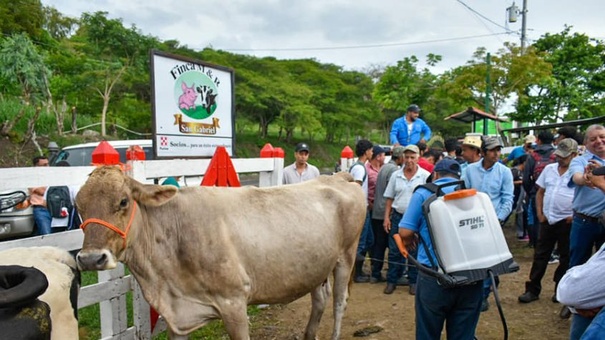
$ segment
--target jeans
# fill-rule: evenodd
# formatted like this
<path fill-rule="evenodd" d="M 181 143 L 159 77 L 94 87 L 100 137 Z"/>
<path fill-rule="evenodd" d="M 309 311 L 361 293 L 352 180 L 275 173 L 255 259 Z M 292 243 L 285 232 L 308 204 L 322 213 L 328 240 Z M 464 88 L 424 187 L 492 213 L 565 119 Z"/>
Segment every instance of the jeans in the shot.
<path fill-rule="evenodd" d="M 538 228 L 539 222 L 537 218 L 535 203 L 536 196 L 534 195 L 528 196 L 527 212 L 528 220 L 527 230 L 528 229 L 529 242 L 530 246 L 535 246 L 537 242 L 538 236 Z"/>
<path fill-rule="evenodd" d="M 403 274 L 405 266 L 405 259 L 399 250 L 393 238 L 394 235 L 398 233 L 398 226 L 401 219 L 403 215 L 396 212 L 397 211 L 392 211 L 390 217 L 391 223 L 391 227 L 388 238 L 389 253 L 388 254 L 388 261 L 389 261 L 387 273 L 387 283 L 396 284 L 399 279 Z"/>
<path fill-rule="evenodd" d="M 385 231 L 383 225 L 383 220 L 373 219 L 372 218 L 371 222 L 374 239 L 374 243 L 372 247 L 370 252 L 372 273 L 372 277 L 377 278 L 381 278 L 381 272 L 383 268 L 385 255 L 385 250 L 387 249 L 389 236 Z"/>
<path fill-rule="evenodd" d="M 591 323 L 593 319 L 591 318 L 586 318 L 581 316 L 577 314 L 572 314 L 572 320 L 570 330 L 570 340 L 580 340 L 587 329 Z"/>
<path fill-rule="evenodd" d="M 421 340 L 433 339 L 437 340 L 441 339 L 441 332 L 445 323 L 447 339 L 458 340 L 473 340 L 479 317 L 482 301 L 482 286 L 480 282 L 452 288 L 445 288 L 438 283 L 436 279 L 420 271 L 418 278 L 415 301 L 416 323 L 416 339 Z"/>
<path fill-rule="evenodd" d="M 527 235 L 527 214 L 524 210 L 520 212 L 516 212 L 515 215 L 516 235 L 519 239 Z"/>
<path fill-rule="evenodd" d="M 52 219 L 50 213 L 46 207 L 38 206 L 33 206 L 33 215 L 34 219 L 37 229 L 35 235 L 44 235 L 51 234 L 51 221 Z"/>
<path fill-rule="evenodd" d="M 391 221 L 391 229 L 388 238 L 389 251 L 388 258 L 389 264 L 387 274 L 387 283 L 391 283 L 396 284 L 397 282 L 403 275 L 405 267 L 407 261 L 400 252 L 394 240 L 393 236 L 398 233 L 399 227 L 398 227 L 403 215 L 393 210 L 390 217 Z M 415 266 L 408 266 L 408 278 L 410 284 L 416 284 L 418 271 Z M 417 249 L 412 250 L 408 250 L 410 256 L 417 257 Z"/>
<path fill-rule="evenodd" d="M 584 263 L 591 257 L 593 245 L 597 250 L 602 245 L 605 239 L 605 229 L 602 224 L 597 221 L 591 221 L 574 215 L 571 228 L 570 239 L 570 255 L 569 266 L 570 268 Z"/>
<path fill-rule="evenodd" d="M 371 211 L 366 209 L 366 217 L 363 229 L 360 238 L 357 250 L 358 257 L 365 257 L 366 253 L 370 250 L 374 242 L 374 239 L 371 224 Z"/>
<path fill-rule="evenodd" d="M 552 225 L 545 223 L 540 223 L 539 235 L 535 249 L 533 261 L 529 276 L 530 280 L 526 282 L 526 290 L 538 296 L 540 295 L 541 289 L 541 281 L 546 271 L 551 254 L 557 244 L 560 257 L 559 264 L 555 271 L 553 280 L 556 286 L 567 270 L 569 265 L 569 241 L 571 225 L 565 219 Z"/>
<path fill-rule="evenodd" d="M 581 340 L 599 340 L 605 338 L 605 308 L 603 308 L 594 318 L 586 330 L 582 335 Z"/>
<path fill-rule="evenodd" d="M 492 281 L 491 277 L 488 278 L 483 280 L 483 297 L 484 299 L 488 299 L 491 292 L 492 282 Z M 495 275 L 494 274 L 494 278 L 497 288 L 499 285 L 499 277 Z"/>

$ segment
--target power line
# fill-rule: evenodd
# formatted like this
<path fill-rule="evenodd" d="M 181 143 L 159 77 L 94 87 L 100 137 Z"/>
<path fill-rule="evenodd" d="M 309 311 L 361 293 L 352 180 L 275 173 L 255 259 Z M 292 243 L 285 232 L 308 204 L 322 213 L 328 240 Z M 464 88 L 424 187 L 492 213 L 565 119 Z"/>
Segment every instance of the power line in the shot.
<path fill-rule="evenodd" d="M 515 33 L 507 27 L 501 25 L 488 18 L 471 7 L 462 1 L 460 0 L 455 0 L 464 6 L 469 10 L 485 20 L 505 30 L 510 33 Z"/>
<path fill-rule="evenodd" d="M 510 34 L 510 32 L 499 32 L 495 33 L 469 36 L 448 38 L 431 40 L 409 42 L 389 43 L 365 45 L 342 46 L 336 47 L 315 47 L 293 48 L 251 48 L 247 49 L 237 48 L 225 48 L 221 50 L 236 52 L 255 52 L 262 51 L 266 52 L 268 51 L 272 52 L 279 51 L 307 51 L 330 50 L 362 49 L 369 48 L 374 48 L 398 46 L 427 44 L 445 42 L 465 40 L 499 35 Z"/>

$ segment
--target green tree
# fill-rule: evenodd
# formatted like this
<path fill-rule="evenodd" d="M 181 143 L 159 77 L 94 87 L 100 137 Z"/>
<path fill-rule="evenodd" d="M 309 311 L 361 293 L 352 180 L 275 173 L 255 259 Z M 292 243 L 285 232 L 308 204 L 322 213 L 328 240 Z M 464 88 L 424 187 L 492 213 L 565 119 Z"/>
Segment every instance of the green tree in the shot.
<path fill-rule="evenodd" d="M 259 127 L 259 135 L 263 138 L 267 137 L 269 125 L 275 121 L 279 115 L 285 104 L 286 99 L 282 87 L 282 82 L 286 77 L 283 70 L 278 64 L 273 62 L 272 58 L 265 58 L 261 59 L 253 57 L 247 57 L 243 66 L 236 74 L 236 110 L 237 114 L 257 123 Z"/>
<path fill-rule="evenodd" d="M 503 48 L 492 56 L 489 71 L 490 105 L 488 112 L 500 116 L 505 115 L 499 111 L 508 100 L 515 99 L 515 96 L 522 97 L 526 88 L 547 80 L 551 74 L 551 65 L 543 60 L 539 52 L 530 46 L 522 54 L 520 47 L 512 43 L 506 42 Z M 474 59 L 470 61 L 466 65 L 456 68 L 449 74 L 451 82 L 443 83 L 440 90 L 449 94 L 455 102 L 475 107 L 484 108 L 485 104 L 486 89 L 488 85 L 486 78 L 488 70 L 486 59 L 487 53 L 485 48 L 478 48 L 474 54 Z M 520 117 L 511 112 L 509 116 L 515 119 Z"/>
<path fill-rule="evenodd" d="M 46 32 L 54 39 L 60 40 L 61 39 L 66 38 L 72 35 L 77 27 L 79 21 L 75 18 L 72 18 L 64 15 L 55 8 L 53 7 L 48 7 L 44 6 L 43 9 L 43 27 Z"/>
<path fill-rule="evenodd" d="M 515 117 L 521 120 L 538 122 L 543 121 L 555 122 L 561 120 L 597 117 L 605 114 L 605 45 L 603 41 L 594 39 L 579 33 L 571 33 L 571 27 L 566 27 L 561 33 L 553 34 L 546 33 L 532 46 L 537 50 L 543 53 L 545 61 L 552 65 L 552 77 L 544 79 L 534 85 L 525 88 L 519 104 L 519 114 Z"/>
<path fill-rule="evenodd" d="M 12 120 L 4 122 L 0 131 L 0 135 L 7 135 L 11 130 L 25 114 L 25 107 L 29 105 L 37 106 L 43 103 L 48 92 L 47 81 L 51 73 L 45 63 L 44 58 L 38 51 L 27 35 L 23 33 L 19 33 L 12 36 L 3 41 L 0 46 L 0 78 L 4 78 L 5 82 L 14 84 L 18 87 L 24 108 Z M 36 113 L 30 121 L 28 132 L 28 136 L 34 131 L 35 123 L 41 111 L 36 109 Z"/>
<path fill-rule="evenodd" d="M 18 0 L 20 1 L 3 0 L 0 6 L 0 31 L 4 36 L 8 36 L 19 33 L 26 33 L 30 38 L 37 39 L 42 35 L 44 18 L 43 8 L 41 4 L 40 0 Z"/>
<path fill-rule="evenodd" d="M 130 74 L 148 65 L 146 61 L 148 57 L 147 48 L 157 42 L 142 36 L 135 26 L 128 29 L 124 27 L 120 19 L 107 19 L 107 12 L 97 12 L 93 14 L 83 13 L 79 28 L 74 38 L 79 50 L 87 55 L 85 70 L 80 77 L 83 81 L 79 82 L 97 94 L 100 101 L 101 135 L 106 135 L 107 131 L 106 127 L 111 101 L 118 102 L 123 98 L 123 94 L 128 92 L 128 86 L 122 83 Z"/>

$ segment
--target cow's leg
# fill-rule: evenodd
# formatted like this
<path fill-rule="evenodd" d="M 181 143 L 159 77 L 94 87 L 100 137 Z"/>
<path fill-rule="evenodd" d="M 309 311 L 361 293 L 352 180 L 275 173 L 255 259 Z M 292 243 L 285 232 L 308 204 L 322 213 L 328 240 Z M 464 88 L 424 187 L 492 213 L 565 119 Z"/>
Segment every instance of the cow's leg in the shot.
<path fill-rule="evenodd" d="M 307 340 L 311 340 L 315 339 L 319 324 L 321 320 L 328 299 L 331 294 L 331 291 L 329 279 L 328 278 L 325 282 L 318 286 L 311 292 L 312 304 L 312 308 L 310 318 L 306 327 L 304 339 Z"/>
<path fill-rule="evenodd" d="M 227 299 L 219 306 L 220 314 L 225 326 L 225 328 L 231 340 L 250 340 L 247 312 L 247 306 L 245 298 L 240 299 L 242 300 Z"/>
<path fill-rule="evenodd" d="M 334 322 L 332 338 L 334 340 L 339 339 L 342 322 L 343 317 L 346 309 L 348 297 L 348 290 L 352 272 L 353 265 L 356 253 L 356 248 L 349 250 L 350 254 L 345 255 L 346 258 L 339 260 L 334 271 L 333 303 Z"/>

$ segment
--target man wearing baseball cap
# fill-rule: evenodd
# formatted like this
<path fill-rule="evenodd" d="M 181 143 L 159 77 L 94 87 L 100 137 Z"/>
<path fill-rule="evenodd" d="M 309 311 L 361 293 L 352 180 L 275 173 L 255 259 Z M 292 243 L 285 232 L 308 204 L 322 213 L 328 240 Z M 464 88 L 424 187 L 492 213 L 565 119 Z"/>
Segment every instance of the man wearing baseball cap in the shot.
<path fill-rule="evenodd" d="M 372 272 L 370 280 L 371 283 L 377 283 L 387 281 L 381 274 L 383 268 L 385 251 L 389 245 L 389 235 L 384 229 L 383 224 L 384 224 L 386 200 L 384 196 L 385 191 L 392 174 L 404 163 L 404 152 L 405 148 L 401 146 L 397 146 L 392 149 L 391 158 L 388 163 L 382 166 L 379 171 L 377 176 L 374 197 L 374 203 L 372 209 L 372 229 L 374 236 L 374 243 L 372 247 L 371 256 Z"/>
<path fill-rule="evenodd" d="M 446 288 L 435 278 L 419 270 L 415 301 L 416 339 L 441 339 L 444 326 L 446 324 L 447 339 L 473 339 L 480 314 L 483 293 L 481 281 L 450 288 Z M 398 232 L 406 244 L 407 249 L 417 248 L 417 261 L 422 265 L 432 267 L 437 260 L 425 217 L 423 213 L 423 203 L 433 194 L 428 189 L 421 187 L 412 194 L 407 210 L 398 225 Z M 459 163 L 453 159 L 446 158 L 438 162 L 435 166 L 433 174 L 434 183 L 438 185 L 456 181 L 460 178 L 461 169 Z M 451 192 L 456 188 L 452 185 L 442 189 L 446 194 Z M 423 246 L 416 244 L 416 233 L 422 238 Z"/>
<path fill-rule="evenodd" d="M 415 145 L 411 144 L 404 148 L 404 161 L 401 169 L 394 172 L 391 176 L 383 195 L 386 200 L 385 205 L 385 217 L 383 225 L 386 232 L 389 232 L 389 265 L 387 273 L 387 286 L 384 291 L 385 294 L 392 294 L 396 288 L 398 280 L 402 277 L 404 269 L 405 260 L 403 256 L 399 253 L 393 237 L 398 231 L 398 225 L 405 212 L 410 206 L 409 202 L 415 188 L 419 185 L 425 184 L 431 173 L 421 168 L 418 164 L 420 149 Z M 408 268 L 409 290 L 410 294 L 414 296 L 417 279 L 417 270 L 412 266 Z"/>
<path fill-rule="evenodd" d="M 536 137 L 533 135 L 527 135 L 524 139 L 524 144 L 513 149 L 510 154 L 509 154 L 505 160 L 505 163 L 512 161 L 525 154 L 527 154 L 533 150 L 534 145 L 536 141 Z"/>
<path fill-rule="evenodd" d="M 418 118 L 421 111 L 418 105 L 412 104 L 407 109 L 406 115 L 395 120 L 390 133 L 390 144 L 406 146 L 410 144 L 418 144 L 420 141 L 425 143 L 431 138 L 431 130 L 427 124 L 422 119 Z"/>
<path fill-rule="evenodd" d="M 571 179 L 572 174 L 568 170 L 571 162 L 578 152 L 578 144 L 574 139 L 566 138 L 559 142 L 558 146 L 554 153 L 556 157 L 556 162 L 546 166 L 536 181 L 538 188 L 536 196 L 536 208 L 539 225 L 539 236 L 536 243 L 533 261 L 529 276 L 530 280 L 525 283 L 525 292 L 517 299 L 522 303 L 529 303 L 538 299 L 541 292 L 541 281 L 546 271 L 550 256 L 557 243 L 560 259 L 559 264 L 554 274 L 553 280 L 555 284 L 555 294 L 552 298 L 552 302 L 557 302 L 556 296 L 557 286 L 568 268 L 569 262 L 569 244 L 572 218 L 573 218 L 572 202 L 575 189 L 567 185 Z"/>
<path fill-rule="evenodd" d="M 486 137 L 482 143 L 482 148 L 483 158 L 479 161 L 468 165 L 465 175 L 464 180 L 466 188 L 473 188 L 488 195 L 493 205 L 499 220 L 501 224 L 505 221 L 512 210 L 514 195 L 514 187 L 511 169 L 499 162 L 503 145 L 498 137 Z M 482 309 L 485 312 L 489 307 L 488 298 L 490 293 L 491 279 L 484 280 L 484 298 Z M 496 276 L 496 284 L 499 283 Z"/>
<path fill-rule="evenodd" d="M 295 145 L 295 162 L 292 164 L 284 168 L 283 173 L 283 184 L 289 184 L 298 183 L 318 177 L 320 174 L 318 168 L 308 163 L 309 153 L 309 147 L 307 143 L 302 142 Z"/>

